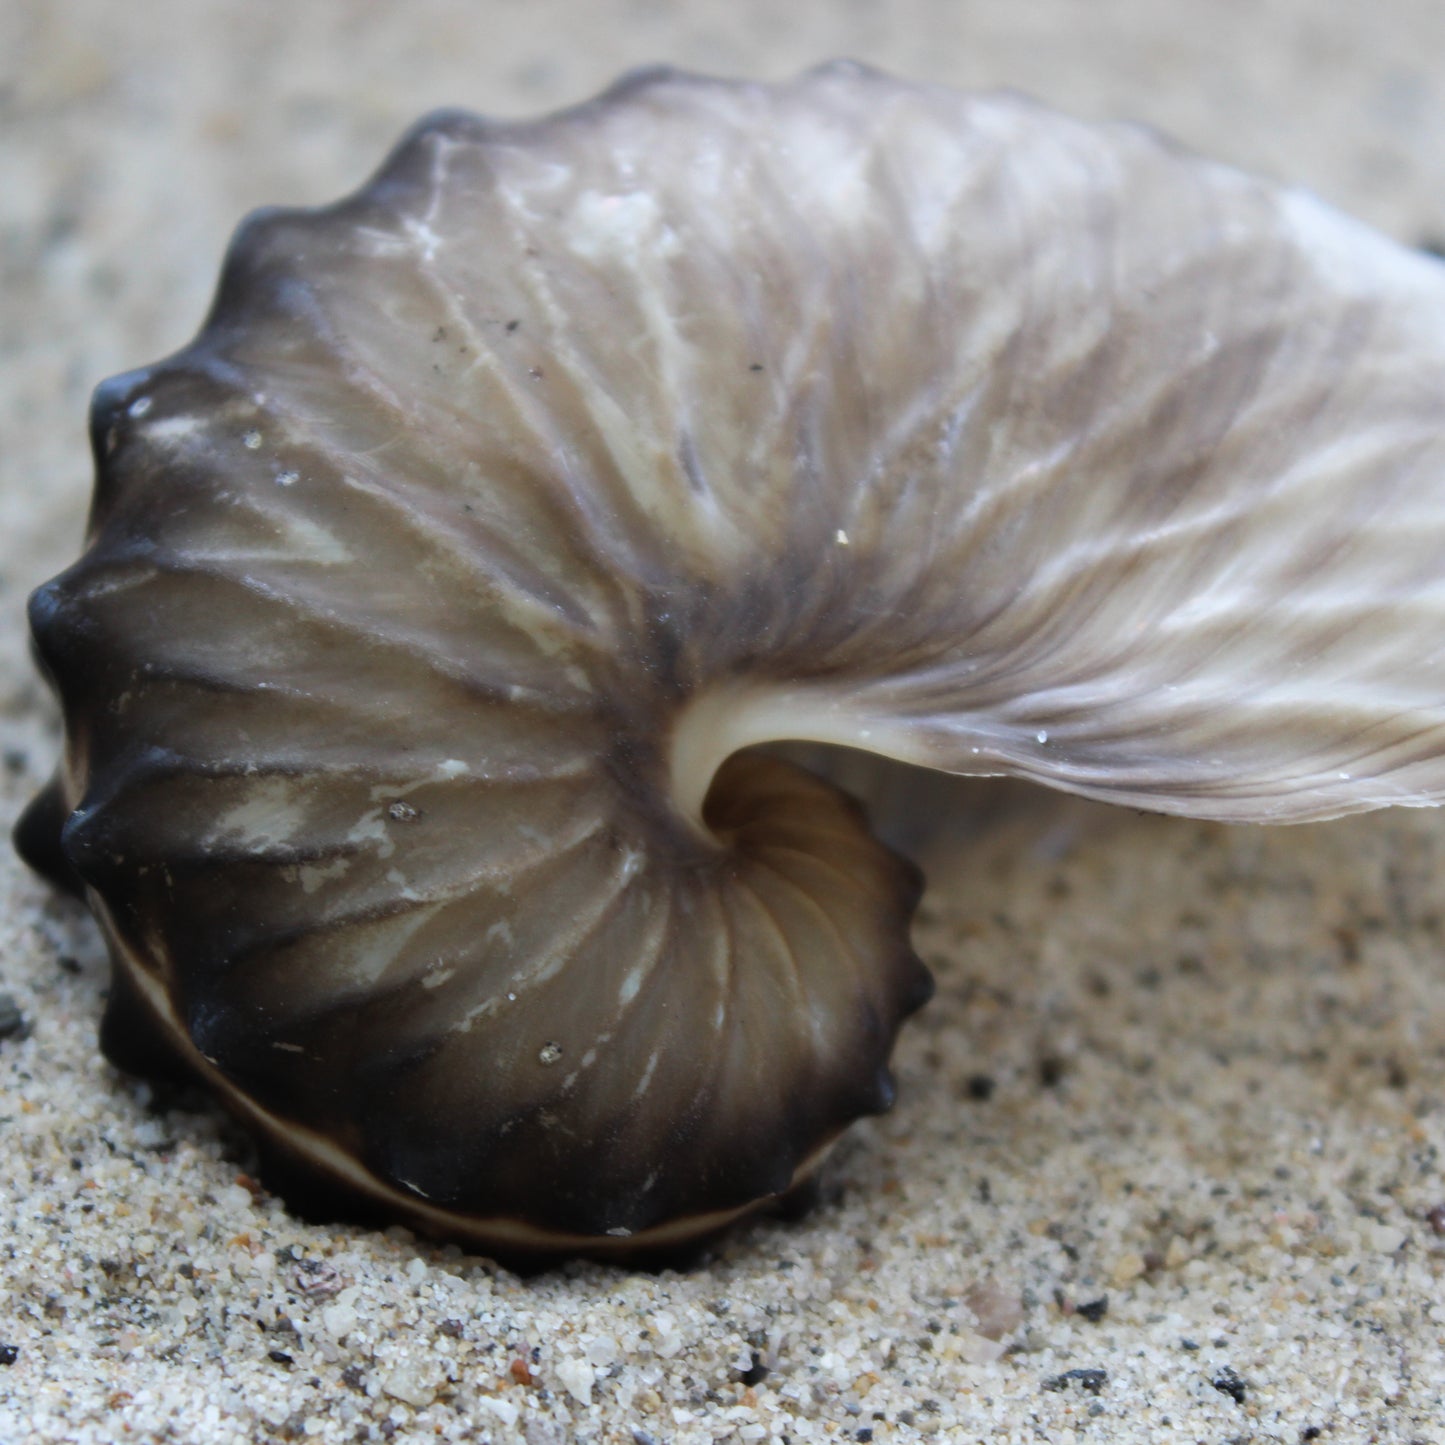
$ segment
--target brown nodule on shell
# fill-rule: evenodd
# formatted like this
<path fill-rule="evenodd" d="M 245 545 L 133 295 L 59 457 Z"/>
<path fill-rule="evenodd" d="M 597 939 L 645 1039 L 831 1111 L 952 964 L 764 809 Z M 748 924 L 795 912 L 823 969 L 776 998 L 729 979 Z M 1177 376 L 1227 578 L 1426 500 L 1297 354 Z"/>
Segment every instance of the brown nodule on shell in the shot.
<path fill-rule="evenodd" d="M 101 385 L 91 413 L 97 480 L 87 551 L 31 601 L 36 646 L 66 713 L 66 756 L 17 835 L 28 860 L 89 898 L 116 965 L 102 1042 L 124 1068 L 198 1076 L 255 1130 L 289 1192 L 498 1250 L 634 1251 L 683 1245 L 799 1188 L 849 1121 L 890 1104 L 888 1059 L 898 1027 L 930 990 L 907 936 L 919 880 L 834 786 L 757 746 L 786 740 L 846 746 L 955 773 L 1018 775 L 1098 798 L 1230 821 L 1306 820 L 1445 794 L 1445 270 L 1299 195 L 1185 155 L 1138 129 L 1081 125 L 1012 95 L 960 95 L 840 64 L 774 87 L 647 71 L 576 110 L 518 125 L 447 112 L 418 125 L 368 186 L 328 209 L 258 213 L 237 233 L 205 329 L 175 357 Z"/>

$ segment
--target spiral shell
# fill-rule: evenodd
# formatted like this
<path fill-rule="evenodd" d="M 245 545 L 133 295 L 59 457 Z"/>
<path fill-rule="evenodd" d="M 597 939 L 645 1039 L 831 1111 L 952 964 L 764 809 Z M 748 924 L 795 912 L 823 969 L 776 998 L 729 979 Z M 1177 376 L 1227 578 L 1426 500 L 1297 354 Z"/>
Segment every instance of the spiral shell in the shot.
<path fill-rule="evenodd" d="M 783 739 L 842 745 L 960 774 L 1010 774 L 1137 806 L 1238 821 L 1315 819 L 1445 793 L 1445 269 L 1296 194 L 1184 155 L 1139 129 L 1080 125 L 1012 95 L 958 95 L 843 64 L 774 87 L 647 71 L 586 105 L 531 124 L 439 113 L 414 128 L 370 185 L 330 208 L 253 215 L 234 240 L 205 329 L 178 355 L 100 386 L 92 409 L 97 486 L 86 554 L 32 599 L 32 630 L 67 719 L 65 759 L 19 831 L 30 861 L 85 891 L 115 960 L 103 1044 L 127 1068 L 201 1077 L 255 1130 L 292 1198 L 378 1213 L 485 1248 L 632 1250 L 694 1240 L 800 1185 L 851 1119 L 889 1105 L 891 1043 L 931 986 L 907 939 L 919 878 L 833 786 L 755 745 Z"/>

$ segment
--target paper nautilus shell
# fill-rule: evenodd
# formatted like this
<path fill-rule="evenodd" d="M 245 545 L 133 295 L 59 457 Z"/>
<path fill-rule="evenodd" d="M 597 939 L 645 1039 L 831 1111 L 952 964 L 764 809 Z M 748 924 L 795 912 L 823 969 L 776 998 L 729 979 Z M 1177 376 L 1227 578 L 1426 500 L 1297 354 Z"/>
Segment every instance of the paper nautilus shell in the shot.
<path fill-rule="evenodd" d="M 1190 157 L 1134 127 L 1081 125 L 1013 95 L 963 95 L 840 64 L 773 86 L 647 71 L 581 107 L 529 124 L 445 112 L 420 123 L 363 190 L 323 210 L 262 212 L 240 228 L 204 330 L 176 356 L 101 385 L 92 412 L 98 479 L 86 553 L 32 599 L 33 633 L 66 715 L 65 759 L 19 830 L 28 859 L 85 892 L 115 959 L 103 1045 L 126 1068 L 199 1077 L 254 1129 L 290 1198 L 365 1210 L 488 1249 L 625 1251 L 695 1240 L 800 1185 L 850 1120 L 888 1106 L 894 1034 L 931 988 L 907 935 L 920 880 L 833 785 L 758 745 L 783 740 L 839 745 L 954 774 L 1010 775 L 1133 806 L 1231 821 L 1297 821 L 1445 797 L 1445 270 L 1302 195 Z"/>

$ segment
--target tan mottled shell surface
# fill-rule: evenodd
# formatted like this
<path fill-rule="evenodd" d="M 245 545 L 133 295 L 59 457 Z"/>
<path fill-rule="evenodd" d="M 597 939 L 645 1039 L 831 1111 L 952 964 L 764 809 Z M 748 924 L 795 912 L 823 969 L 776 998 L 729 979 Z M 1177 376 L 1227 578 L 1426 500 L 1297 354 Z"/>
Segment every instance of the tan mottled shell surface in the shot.
<path fill-rule="evenodd" d="M 93 419 L 98 478 L 88 551 L 33 599 L 33 630 L 68 723 L 61 772 L 21 825 L 26 856 L 84 889 L 111 946 L 117 975 L 103 1040 L 117 1062 L 202 1077 L 258 1132 L 285 1184 L 491 1248 L 636 1249 L 697 1238 L 800 1183 L 850 1120 L 889 1103 L 888 1056 L 898 1025 L 929 991 L 907 935 L 918 879 L 830 784 L 750 746 L 782 739 L 841 744 L 956 773 L 1019 775 L 1102 799 L 1226 820 L 1303 820 L 1445 796 L 1445 270 L 1302 196 L 1185 155 L 1138 129 L 1080 125 L 1020 98 L 912 86 L 845 64 L 772 87 L 648 71 L 578 109 L 522 125 L 446 113 L 421 122 L 367 187 L 333 207 L 253 216 L 230 249 L 212 316 L 189 348 L 99 388 Z"/>

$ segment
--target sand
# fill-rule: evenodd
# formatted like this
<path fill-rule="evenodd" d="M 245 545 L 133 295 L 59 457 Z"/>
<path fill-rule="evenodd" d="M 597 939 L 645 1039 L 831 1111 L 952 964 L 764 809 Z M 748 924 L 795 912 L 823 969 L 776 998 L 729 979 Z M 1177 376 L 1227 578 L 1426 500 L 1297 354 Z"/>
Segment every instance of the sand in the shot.
<path fill-rule="evenodd" d="M 107 967 L 84 913 L 0 856 L 0 1441 L 494 1440 L 499 1442 L 910 1441 L 1445 1441 L 1445 871 L 1445 818 L 1419 811 L 1291 830 L 1232 830 L 1023 795 L 1005 816 L 938 851 L 917 936 L 940 990 L 898 1048 L 899 1105 L 846 1136 L 809 1218 L 743 1227 L 683 1275 L 571 1264 L 531 1279 L 408 1234 L 301 1223 L 255 1183 L 246 1139 L 199 1096 L 159 1092 L 112 1071 L 94 1045 Z M 10 818 L 54 762 L 57 718 L 27 659 L 19 609 L 26 591 L 75 555 L 87 500 L 84 401 L 98 379 L 180 345 L 200 321 L 227 232 L 252 205 L 324 201 L 359 181 L 414 114 L 444 103 L 519 115 L 581 98 L 624 68 L 657 59 L 728 73 L 773 76 L 846 52 L 916 77 L 1023 88 L 1078 113 L 1147 120 L 1207 152 L 1306 185 L 1411 243 L 1445 236 L 1445 9 L 1434 0 L 1025 3 L 417 3 L 4 3 L 0 29 L 0 785 Z"/>

